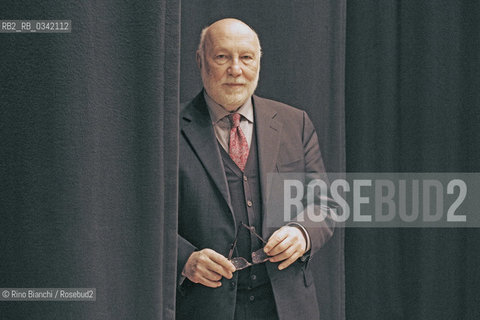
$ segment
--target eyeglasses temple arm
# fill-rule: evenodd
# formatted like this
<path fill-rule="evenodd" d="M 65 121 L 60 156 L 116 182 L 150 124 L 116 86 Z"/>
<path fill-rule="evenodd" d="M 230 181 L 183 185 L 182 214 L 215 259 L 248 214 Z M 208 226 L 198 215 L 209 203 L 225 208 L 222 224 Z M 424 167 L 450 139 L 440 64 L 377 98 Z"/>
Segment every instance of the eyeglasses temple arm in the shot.
<path fill-rule="evenodd" d="M 268 242 L 262 238 L 256 231 L 254 226 L 249 226 L 243 223 L 240 224 L 242 225 L 246 228 L 265 244 Z"/>
<path fill-rule="evenodd" d="M 241 226 L 244 225 L 241 221 L 237 229 L 234 241 L 231 245 L 228 256 L 228 260 L 231 260 L 232 258 L 234 249 L 235 249 L 238 238 L 239 231 Z"/>

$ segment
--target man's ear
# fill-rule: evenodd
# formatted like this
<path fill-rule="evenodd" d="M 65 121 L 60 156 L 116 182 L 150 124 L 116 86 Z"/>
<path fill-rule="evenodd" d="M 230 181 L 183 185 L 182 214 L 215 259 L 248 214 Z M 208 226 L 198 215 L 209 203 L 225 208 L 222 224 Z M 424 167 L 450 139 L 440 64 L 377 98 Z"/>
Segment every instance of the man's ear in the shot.
<path fill-rule="evenodd" d="M 196 60 L 198 68 L 201 70 L 202 66 L 201 61 L 201 56 L 199 51 L 197 49 L 196 56 Z"/>

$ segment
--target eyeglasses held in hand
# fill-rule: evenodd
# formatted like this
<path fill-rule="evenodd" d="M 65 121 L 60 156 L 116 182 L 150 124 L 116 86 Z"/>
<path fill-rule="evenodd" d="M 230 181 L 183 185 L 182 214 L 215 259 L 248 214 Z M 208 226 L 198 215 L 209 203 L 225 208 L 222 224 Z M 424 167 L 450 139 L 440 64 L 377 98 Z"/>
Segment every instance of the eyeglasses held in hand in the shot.
<path fill-rule="evenodd" d="M 242 222 L 240 222 L 239 226 L 238 226 L 234 242 L 232 244 L 229 252 L 228 259 L 235 267 L 237 271 L 244 269 L 253 265 L 258 264 L 265 262 L 269 259 L 269 256 L 264 252 L 263 247 L 251 253 L 252 262 L 247 261 L 244 257 L 238 257 L 232 258 L 233 253 L 236 246 L 240 229 L 242 226 L 249 230 L 253 234 L 265 244 L 268 242 L 255 232 L 255 227 L 246 225 Z"/>

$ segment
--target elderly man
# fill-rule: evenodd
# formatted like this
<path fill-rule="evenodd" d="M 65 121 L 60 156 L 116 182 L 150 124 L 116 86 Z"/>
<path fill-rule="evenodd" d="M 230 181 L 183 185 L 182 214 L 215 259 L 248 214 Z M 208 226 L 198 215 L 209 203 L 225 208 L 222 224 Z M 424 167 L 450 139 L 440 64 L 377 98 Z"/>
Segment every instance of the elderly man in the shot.
<path fill-rule="evenodd" d="M 267 174 L 273 172 L 325 172 L 314 127 L 305 112 L 275 101 L 264 99 L 254 95 L 259 77 L 261 50 L 258 36 L 247 24 L 235 19 L 222 19 L 203 29 L 196 59 L 205 89 L 185 106 L 181 113 L 180 168 L 178 246 L 178 289 L 176 310 L 178 319 L 319 319 L 319 313 L 316 296 L 308 261 L 332 235 L 333 230 L 328 217 L 318 227 L 289 221 L 275 230 L 266 222 L 269 215 L 283 216 L 283 212 L 270 212 L 267 207 Z"/>

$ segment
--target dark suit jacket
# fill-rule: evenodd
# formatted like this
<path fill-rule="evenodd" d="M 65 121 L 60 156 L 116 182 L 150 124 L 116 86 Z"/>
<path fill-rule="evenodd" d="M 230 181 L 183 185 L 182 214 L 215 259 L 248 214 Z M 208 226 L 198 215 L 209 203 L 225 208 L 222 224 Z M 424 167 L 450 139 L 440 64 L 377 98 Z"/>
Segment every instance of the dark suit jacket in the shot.
<path fill-rule="evenodd" d="M 205 248 L 210 248 L 226 256 L 234 238 L 236 229 L 229 197 L 229 192 L 219 148 L 204 97 L 202 92 L 183 108 L 180 119 L 179 199 L 177 279 L 181 280 L 181 272 L 188 258 L 193 251 Z M 265 240 L 276 230 L 265 225 L 267 215 L 280 215 L 284 213 L 268 212 L 267 203 L 267 172 L 324 172 L 317 136 L 312 123 L 305 112 L 278 102 L 254 96 L 253 98 L 255 127 L 258 147 L 259 167 L 263 206 L 264 223 L 262 231 Z M 308 259 L 304 262 L 299 260 L 282 271 L 277 270 L 278 263 L 265 262 L 270 279 L 280 319 L 319 319 L 319 314 L 315 289 Z M 177 289 L 177 319 L 233 319 L 236 295 L 236 272 L 231 280 L 222 278 L 222 286 L 218 288 L 211 288 L 185 280 Z M 306 227 L 311 239 L 311 255 L 315 254 L 332 235 L 334 226 L 326 219 L 322 228 L 314 228 Z"/>

